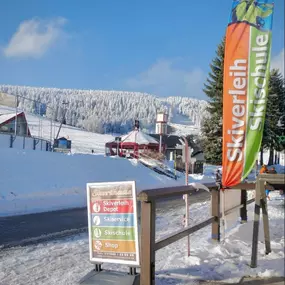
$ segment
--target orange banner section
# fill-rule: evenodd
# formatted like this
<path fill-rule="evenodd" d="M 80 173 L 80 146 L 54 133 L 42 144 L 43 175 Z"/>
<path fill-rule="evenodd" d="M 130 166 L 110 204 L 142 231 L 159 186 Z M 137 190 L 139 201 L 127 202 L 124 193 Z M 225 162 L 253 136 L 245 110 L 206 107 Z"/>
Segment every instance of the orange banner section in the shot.
<path fill-rule="evenodd" d="M 92 243 L 92 247 L 93 251 L 102 252 L 112 252 L 131 253 L 136 253 L 135 242 L 136 241 L 126 241 L 106 240 L 101 241 L 97 240 L 93 240 Z"/>
<path fill-rule="evenodd" d="M 232 186 L 240 183 L 242 175 L 244 162 L 244 151 L 246 130 L 247 98 L 247 93 L 248 81 L 247 83 L 250 39 L 250 26 L 245 23 L 236 23 L 228 26 L 226 38 L 224 65 L 223 107 L 223 179 L 222 184 L 226 186 Z"/>

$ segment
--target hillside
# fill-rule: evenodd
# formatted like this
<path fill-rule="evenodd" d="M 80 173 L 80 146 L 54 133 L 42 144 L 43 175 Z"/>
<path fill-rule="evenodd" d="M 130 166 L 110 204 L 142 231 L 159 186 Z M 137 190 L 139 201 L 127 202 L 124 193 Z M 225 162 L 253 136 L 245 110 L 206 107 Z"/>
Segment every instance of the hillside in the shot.
<path fill-rule="evenodd" d="M 59 136 L 68 137 L 72 142 L 72 153 L 89 153 L 90 155 L 92 148 L 95 153 L 105 154 L 105 143 L 114 139 L 113 135 L 103 134 L 99 134 L 82 130 L 78 128 L 66 125 L 62 125 L 62 127 Z M 55 138 L 59 128 L 59 123 L 53 121 L 51 125 L 51 120 L 37 116 L 33 114 L 25 113 L 28 122 L 29 128 L 32 136 L 36 137 L 40 137 L 47 140 L 51 140 L 51 138 Z M 14 108 L 3 106 L 0 105 L 0 114 L 12 113 L 15 112 Z"/>
<path fill-rule="evenodd" d="M 159 98 L 147 93 L 120 91 L 85 90 L 47 88 L 29 87 L 21 86 L 0 85 L 0 92 L 7 95 L 17 95 L 19 107 L 27 112 L 40 114 L 59 122 L 63 116 L 65 107 L 67 109 L 66 116 L 66 123 L 71 126 L 79 127 L 89 131 L 100 133 L 127 133 L 133 126 L 134 119 L 139 119 L 142 127 L 146 129 L 151 133 L 154 129 L 156 112 L 160 110 L 168 110 L 170 117 L 170 123 L 185 125 L 186 120 L 188 125 L 191 125 L 196 133 L 200 128 L 201 122 L 205 113 L 206 101 L 183 97 L 177 97 Z M 183 118 L 181 123 L 177 118 Z M 61 103 L 69 102 L 65 105 Z"/>

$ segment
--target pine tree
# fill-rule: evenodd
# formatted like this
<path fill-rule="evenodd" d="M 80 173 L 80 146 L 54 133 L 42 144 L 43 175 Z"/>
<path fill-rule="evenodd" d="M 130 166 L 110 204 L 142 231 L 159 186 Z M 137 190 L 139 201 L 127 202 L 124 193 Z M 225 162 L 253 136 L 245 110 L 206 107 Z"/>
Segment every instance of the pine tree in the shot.
<path fill-rule="evenodd" d="M 217 46 L 216 57 L 212 61 L 210 65 L 211 70 L 208 75 L 203 91 L 209 98 L 209 105 L 207 109 L 209 116 L 204 118 L 202 123 L 202 127 L 203 147 L 206 160 L 214 164 L 221 164 L 222 160 L 222 123 L 223 101 L 223 69 L 224 61 L 225 39 L 223 39 L 221 43 Z"/>
<path fill-rule="evenodd" d="M 284 127 L 282 123 L 283 117 L 285 110 L 284 79 L 281 73 L 277 70 L 273 69 L 270 74 L 270 75 L 267 106 L 264 130 L 261 151 L 261 163 L 263 163 L 263 149 L 269 149 L 269 159 L 268 164 L 271 165 L 274 163 L 274 150 L 280 151 L 283 147 L 280 142 L 279 138 L 284 132 Z"/>

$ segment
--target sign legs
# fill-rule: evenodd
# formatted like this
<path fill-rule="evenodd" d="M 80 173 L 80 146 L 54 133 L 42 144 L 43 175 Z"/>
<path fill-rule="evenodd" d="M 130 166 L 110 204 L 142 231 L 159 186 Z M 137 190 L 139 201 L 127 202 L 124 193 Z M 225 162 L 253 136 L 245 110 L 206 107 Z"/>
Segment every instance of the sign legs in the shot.
<path fill-rule="evenodd" d="M 257 266 L 258 241 L 259 228 L 260 212 L 260 208 L 262 208 L 263 218 L 264 233 L 265 245 L 265 251 L 268 255 L 271 251 L 270 239 L 269 226 L 269 221 L 268 216 L 266 199 L 265 190 L 265 186 L 264 181 L 261 181 L 258 177 L 256 184 L 256 197 L 254 213 L 253 235 L 252 242 L 252 246 L 251 265 L 249 265 L 253 268 L 256 268 Z"/>

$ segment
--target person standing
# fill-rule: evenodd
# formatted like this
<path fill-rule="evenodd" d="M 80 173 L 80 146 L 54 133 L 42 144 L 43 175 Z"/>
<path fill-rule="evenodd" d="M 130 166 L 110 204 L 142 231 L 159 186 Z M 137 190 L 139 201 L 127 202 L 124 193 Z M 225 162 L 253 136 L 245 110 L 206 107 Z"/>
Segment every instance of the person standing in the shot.
<path fill-rule="evenodd" d="M 260 174 L 264 173 L 268 173 L 268 169 L 266 165 L 263 164 L 260 170 Z"/>

